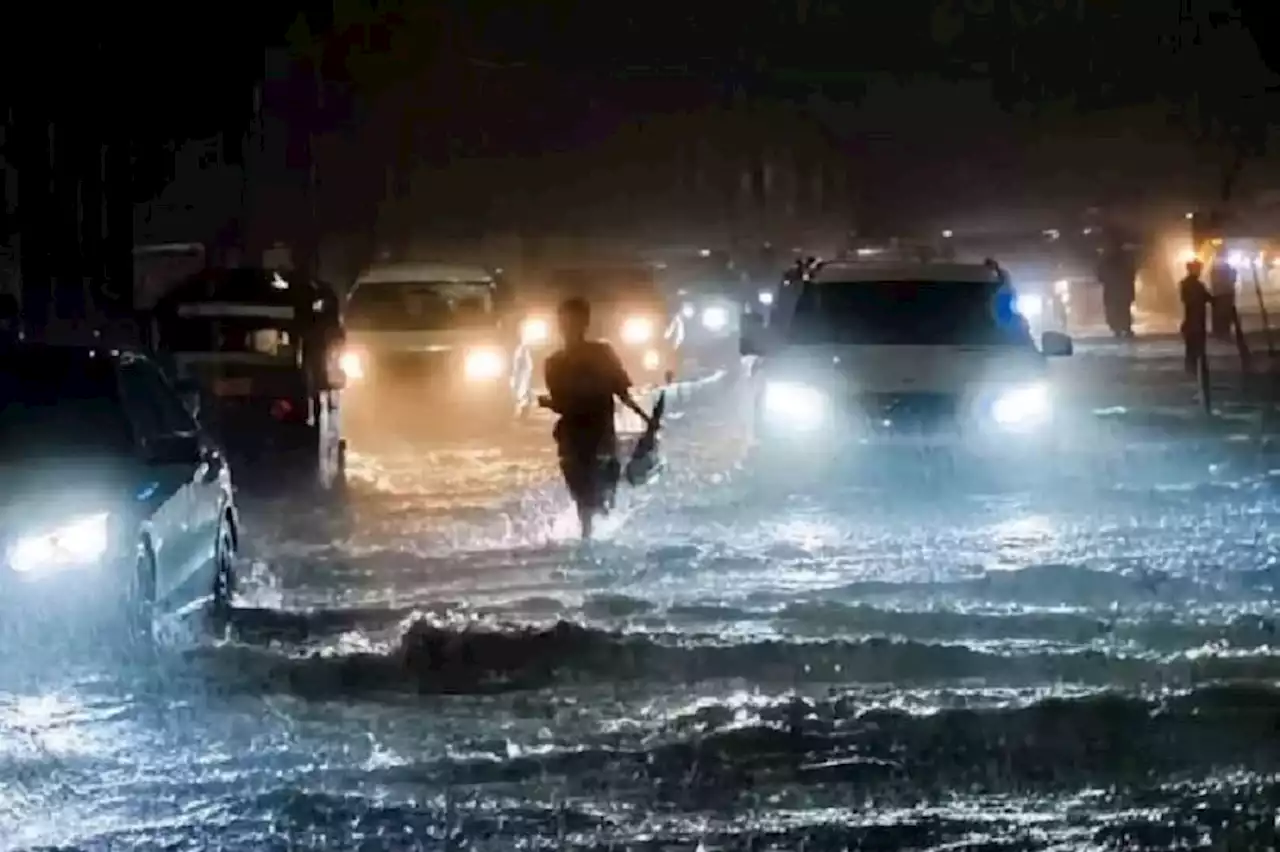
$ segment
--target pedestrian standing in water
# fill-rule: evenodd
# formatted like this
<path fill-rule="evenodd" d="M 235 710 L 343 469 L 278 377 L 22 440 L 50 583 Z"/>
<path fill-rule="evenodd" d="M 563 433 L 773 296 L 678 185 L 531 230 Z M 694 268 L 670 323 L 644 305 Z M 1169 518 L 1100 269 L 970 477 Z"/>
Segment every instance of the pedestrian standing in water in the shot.
<path fill-rule="evenodd" d="M 1212 301 L 1210 308 L 1211 329 L 1213 337 L 1226 341 L 1231 340 L 1237 320 L 1237 287 L 1238 275 L 1224 252 L 1217 252 L 1209 271 L 1209 291 Z"/>
<path fill-rule="evenodd" d="M 1183 308 L 1183 318 L 1181 330 L 1185 348 L 1185 364 L 1187 372 L 1191 375 L 1197 375 L 1201 363 L 1207 356 L 1207 323 L 1209 307 L 1212 302 L 1212 296 L 1202 279 L 1203 265 L 1199 260 L 1192 260 L 1186 264 L 1187 275 L 1179 283 L 1179 293 Z"/>

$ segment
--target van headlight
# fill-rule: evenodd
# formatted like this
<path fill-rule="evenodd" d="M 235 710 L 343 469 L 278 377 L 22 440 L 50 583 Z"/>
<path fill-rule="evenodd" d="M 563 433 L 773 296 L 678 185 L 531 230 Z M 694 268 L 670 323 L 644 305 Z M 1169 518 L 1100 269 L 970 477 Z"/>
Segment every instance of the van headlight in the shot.
<path fill-rule="evenodd" d="M 714 305 L 708 307 L 703 310 L 701 318 L 702 325 L 708 330 L 714 332 L 718 332 L 723 330 L 728 326 L 729 320 L 729 315 L 727 309 L 720 305 Z"/>
<path fill-rule="evenodd" d="M 539 345 L 547 343 L 550 338 L 550 323 L 543 317 L 532 317 L 525 320 L 521 326 L 521 340 L 526 345 Z"/>
<path fill-rule="evenodd" d="M 655 332 L 653 320 L 647 317 L 632 316 L 626 319 L 623 323 L 620 330 L 621 337 L 624 343 L 635 345 L 647 343 L 651 340 Z"/>
<path fill-rule="evenodd" d="M 993 420 L 1000 426 L 1013 429 L 1032 428 L 1044 424 L 1049 418 L 1052 412 L 1051 399 L 1048 386 L 1040 383 L 1007 390 L 1000 394 L 993 403 L 991 413 Z"/>
<path fill-rule="evenodd" d="M 361 352 L 354 350 L 346 350 L 341 353 L 338 360 L 339 367 L 346 379 L 350 382 L 358 381 L 364 379 L 366 374 L 364 357 Z"/>
<path fill-rule="evenodd" d="M 505 370 L 505 360 L 501 352 L 494 348 L 480 348 L 471 350 L 466 354 L 464 364 L 464 375 L 468 380 L 477 381 L 487 381 L 501 377 Z"/>
<path fill-rule="evenodd" d="M 19 538 L 8 550 L 8 564 L 15 572 L 27 574 L 95 564 L 107 553 L 110 541 L 109 514 L 101 513 L 75 519 L 51 531 Z"/>
<path fill-rule="evenodd" d="M 810 431 L 822 427 L 827 421 L 829 409 L 829 399 L 821 389 L 801 383 L 780 381 L 765 383 L 761 412 L 769 421 L 800 431 Z"/>

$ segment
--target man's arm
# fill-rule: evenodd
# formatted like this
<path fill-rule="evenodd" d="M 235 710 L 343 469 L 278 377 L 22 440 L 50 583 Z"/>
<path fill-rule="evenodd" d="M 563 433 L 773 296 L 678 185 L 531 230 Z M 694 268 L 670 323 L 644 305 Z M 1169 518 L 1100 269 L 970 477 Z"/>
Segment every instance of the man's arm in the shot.
<path fill-rule="evenodd" d="M 540 396 L 538 401 L 540 406 L 548 409 L 558 414 L 563 414 L 557 395 L 557 390 L 560 385 L 560 353 L 554 353 L 547 360 L 544 367 L 544 381 L 548 392 Z"/>
<path fill-rule="evenodd" d="M 605 344 L 607 355 L 609 371 L 612 375 L 611 383 L 613 394 L 628 408 L 639 416 L 646 425 L 650 423 L 650 415 L 634 399 L 631 394 L 632 382 L 615 350 L 609 345 Z"/>

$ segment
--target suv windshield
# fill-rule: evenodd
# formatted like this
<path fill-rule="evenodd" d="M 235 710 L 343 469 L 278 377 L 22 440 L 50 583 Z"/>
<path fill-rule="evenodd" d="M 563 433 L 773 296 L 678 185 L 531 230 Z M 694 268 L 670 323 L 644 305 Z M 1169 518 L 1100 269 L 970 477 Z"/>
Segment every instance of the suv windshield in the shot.
<path fill-rule="evenodd" d="M 799 297 L 788 337 L 797 344 L 954 345 L 988 345 L 1033 346 L 1026 322 L 1013 312 L 1012 297 L 997 283 L 918 281 L 894 281 L 886 282 L 824 282 L 807 284 Z"/>
<path fill-rule="evenodd" d="M 128 423 L 119 403 L 115 374 L 110 362 L 102 358 L 91 358 L 84 352 L 23 350 L 0 354 L 0 461 L 11 463 L 34 458 L 45 459 L 66 457 L 113 456 L 132 451 L 132 441 Z"/>
<path fill-rule="evenodd" d="M 478 282 L 423 281 L 419 282 L 371 282 L 358 285 L 351 296 L 347 308 L 347 325 L 354 329 L 377 330 L 443 330 L 461 328 L 481 328 L 493 326 L 497 321 L 492 287 L 488 281 Z"/>

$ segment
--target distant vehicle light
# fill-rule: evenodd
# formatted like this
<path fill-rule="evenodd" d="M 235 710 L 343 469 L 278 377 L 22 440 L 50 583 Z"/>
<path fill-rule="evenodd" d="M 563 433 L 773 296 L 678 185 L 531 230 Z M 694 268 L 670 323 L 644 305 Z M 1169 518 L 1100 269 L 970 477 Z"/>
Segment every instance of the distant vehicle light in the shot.
<path fill-rule="evenodd" d="M 525 320 L 521 327 L 521 340 L 526 345 L 539 345 L 547 343 L 550 338 L 550 323 L 542 317 L 533 317 Z"/>
<path fill-rule="evenodd" d="M 11 568 L 18 573 L 27 574 L 69 567 L 84 566 L 94 563 L 107 553 L 110 541 L 109 514 L 101 513 L 76 519 L 50 532 L 19 538 L 9 550 L 8 561 Z"/>
<path fill-rule="evenodd" d="M 761 290 L 758 295 L 758 300 L 761 305 L 770 306 L 774 303 L 774 293 L 768 290 Z"/>
<path fill-rule="evenodd" d="M 624 343 L 635 345 L 643 344 L 648 342 L 654 337 L 654 324 L 652 320 L 646 317 L 633 316 L 626 319 L 621 326 L 620 334 Z"/>
<path fill-rule="evenodd" d="M 707 330 L 715 332 L 722 331 L 728 326 L 729 320 L 728 311 L 722 306 L 714 305 L 704 309 L 701 319 L 702 324 Z"/>
<path fill-rule="evenodd" d="M 653 371 L 658 369 L 661 365 L 661 355 L 655 350 L 650 349 L 645 352 L 642 359 L 642 365 L 645 370 Z"/>
<path fill-rule="evenodd" d="M 1060 279 L 1054 282 L 1054 294 L 1061 297 L 1065 297 L 1069 296 L 1070 290 L 1070 281 L 1066 279 Z"/>
<path fill-rule="evenodd" d="M 481 348 L 468 351 L 464 363 L 464 375 L 468 380 L 479 381 L 486 381 L 496 379 L 503 375 L 505 368 L 505 360 L 500 351 L 494 348 Z"/>
<path fill-rule="evenodd" d="M 696 308 L 691 303 L 684 303 L 681 308 L 681 313 L 684 318 L 692 318 L 696 312 Z"/>

